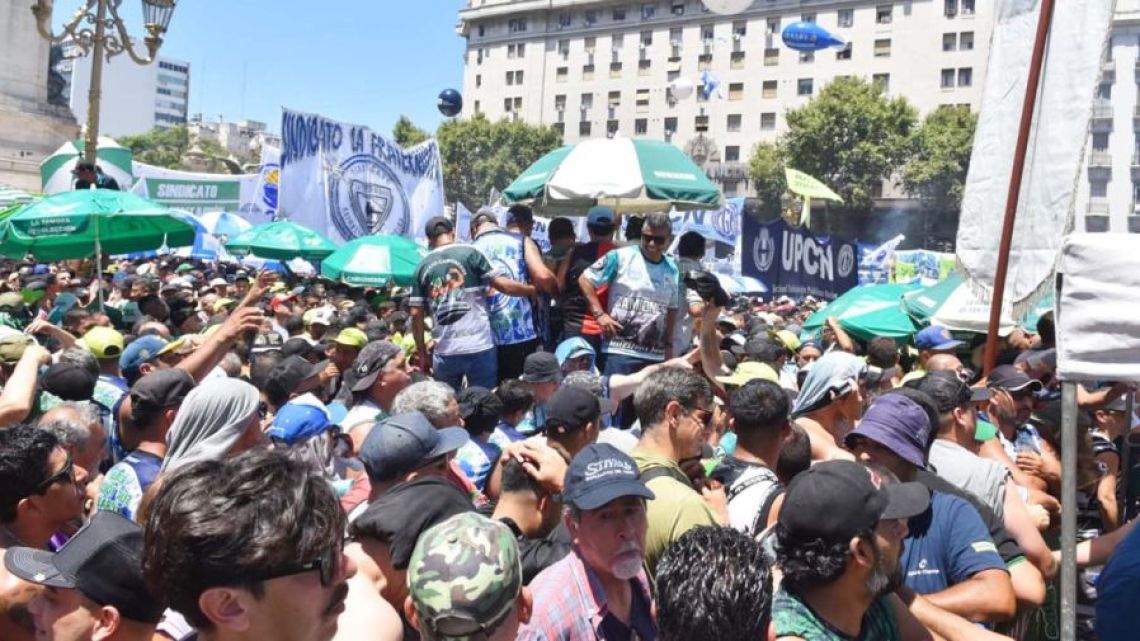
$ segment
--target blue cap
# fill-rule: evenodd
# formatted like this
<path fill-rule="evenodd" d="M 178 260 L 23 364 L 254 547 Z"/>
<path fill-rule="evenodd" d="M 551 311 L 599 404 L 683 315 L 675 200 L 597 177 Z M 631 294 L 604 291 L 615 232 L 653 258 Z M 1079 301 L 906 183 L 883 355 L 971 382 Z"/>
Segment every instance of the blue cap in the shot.
<path fill-rule="evenodd" d="M 926 468 L 925 449 L 934 426 L 931 423 L 929 414 L 916 402 L 900 394 L 889 393 L 878 397 L 865 412 L 856 429 L 845 437 L 846 444 L 850 449 L 857 437 L 863 437 L 889 450 L 918 469 Z"/>
<path fill-rule="evenodd" d="M 587 225 L 591 227 L 612 228 L 615 221 L 615 213 L 611 208 L 603 206 L 595 206 L 588 211 L 587 218 Z"/>
<path fill-rule="evenodd" d="M 920 350 L 934 350 L 938 351 L 956 349 L 964 345 L 966 343 L 954 339 L 949 330 L 941 326 L 933 325 L 924 329 L 917 334 L 915 338 L 915 345 Z"/>
<path fill-rule="evenodd" d="M 595 443 L 586 447 L 576 455 L 567 470 L 561 499 L 563 503 L 570 503 L 582 510 L 596 510 L 619 498 L 630 496 L 652 499 L 656 496 L 643 482 L 638 468 L 633 459 L 612 445 Z"/>
<path fill-rule="evenodd" d="M 467 430 L 459 427 L 436 429 L 423 414 L 416 411 L 390 416 L 372 429 L 363 442 L 359 457 L 371 480 L 381 482 L 394 480 L 425 465 L 433 459 L 458 449 L 469 441 Z"/>
<path fill-rule="evenodd" d="M 136 339 L 126 346 L 119 360 L 119 365 L 123 372 L 128 378 L 137 372 L 140 365 L 156 358 L 161 350 L 168 345 L 168 341 L 159 336 L 153 335 L 146 335 Z"/>
<path fill-rule="evenodd" d="M 49 269 L 48 265 L 44 264 L 38 264 L 34 266 L 33 271 L 32 270 L 33 275 L 45 275 L 49 273 Z"/>
<path fill-rule="evenodd" d="M 319 407 L 312 405 L 290 402 L 281 407 L 275 416 L 267 432 L 270 438 L 281 441 L 290 446 L 294 445 L 329 429 L 334 425 L 326 411 Z"/>

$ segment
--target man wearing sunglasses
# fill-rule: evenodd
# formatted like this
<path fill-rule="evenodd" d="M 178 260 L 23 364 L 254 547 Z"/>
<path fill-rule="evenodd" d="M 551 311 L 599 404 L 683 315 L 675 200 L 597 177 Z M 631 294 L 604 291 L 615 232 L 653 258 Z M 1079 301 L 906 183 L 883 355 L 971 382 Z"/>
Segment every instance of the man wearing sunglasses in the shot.
<path fill-rule="evenodd" d="M 74 464 L 55 436 L 49 432 L 29 426 L 17 426 L 0 430 L 0 556 L 6 556 L 8 550 L 16 546 L 47 550 L 53 534 L 82 515 L 87 472 Z M 16 578 L 0 567 L 0 639 L 7 641 L 32 641 L 35 637 L 35 629 L 27 606 L 39 589 Z"/>
<path fill-rule="evenodd" d="M 632 374 L 651 364 L 672 358 L 672 341 L 680 300 L 680 272 L 675 262 L 665 255 L 672 240 L 672 224 L 667 214 L 653 213 L 646 216 L 638 245 L 619 248 L 604 255 L 580 276 L 579 285 L 592 313 L 607 336 L 602 351 L 607 355 L 604 375 Z M 620 422 L 624 427 L 633 424 L 632 409 L 627 405 L 622 411 Z M 608 287 L 608 307 L 603 308 L 596 292 L 604 286 Z"/>

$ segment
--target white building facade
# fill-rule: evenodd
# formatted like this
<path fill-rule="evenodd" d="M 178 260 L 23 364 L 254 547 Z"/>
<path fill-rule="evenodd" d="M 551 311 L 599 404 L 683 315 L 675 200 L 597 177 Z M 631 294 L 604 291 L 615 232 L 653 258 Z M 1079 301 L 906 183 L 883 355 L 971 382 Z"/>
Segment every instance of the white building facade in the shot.
<path fill-rule="evenodd" d="M 164 129 L 187 124 L 190 84 L 190 63 L 161 57 L 151 65 L 139 65 L 123 54 L 104 62 L 99 134 L 113 137 L 146 133 L 154 129 Z M 91 66 L 91 57 L 82 55 L 71 46 L 68 50 L 71 58 L 60 66 L 70 85 L 70 105 L 80 125 L 85 125 L 88 112 Z"/>
<path fill-rule="evenodd" d="M 281 148 L 281 136 L 269 132 L 266 123 L 254 120 L 243 120 L 235 122 L 220 120 L 207 120 L 196 114 L 190 119 L 189 128 L 191 138 L 197 140 L 208 139 L 218 143 L 230 154 L 238 158 L 250 159 L 255 161 L 259 160 L 262 148 L 267 146 Z"/>
<path fill-rule="evenodd" d="M 804 105 L 836 76 L 858 76 L 881 83 L 892 96 L 905 96 L 923 115 L 945 104 L 978 109 L 993 23 L 993 0 L 756 0 L 750 9 L 729 17 L 710 12 L 697 0 L 472 0 L 459 14 L 458 32 L 467 39 L 463 88 L 465 116 L 483 112 L 489 119 L 512 118 L 559 128 L 568 144 L 589 137 L 616 135 L 670 140 L 701 162 L 722 185 L 727 196 L 750 193 L 744 177 L 750 152 L 758 142 L 774 142 L 785 127 L 784 111 Z M 781 29 L 800 20 L 813 21 L 848 42 L 848 47 L 802 54 L 782 45 Z M 686 79 L 697 87 L 689 98 L 676 99 L 669 87 L 676 79 Z M 700 86 L 706 71 L 719 83 L 719 94 L 705 99 Z"/>

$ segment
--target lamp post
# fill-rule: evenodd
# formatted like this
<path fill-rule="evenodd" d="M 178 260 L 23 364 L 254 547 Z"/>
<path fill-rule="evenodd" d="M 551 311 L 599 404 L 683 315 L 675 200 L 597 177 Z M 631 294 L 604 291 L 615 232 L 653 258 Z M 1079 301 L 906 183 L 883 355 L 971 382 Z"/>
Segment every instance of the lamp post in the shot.
<path fill-rule="evenodd" d="M 146 66 L 154 62 L 178 0 L 142 0 L 147 54 L 145 58 L 136 53 L 119 11 L 122 0 L 83 0 L 85 5 L 80 7 L 58 35 L 53 33 L 50 25 L 53 12 L 53 0 L 37 0 L 31 9 L 37 20 L 37 29 L 41 36 L 57 45 L 70 38 L 85 55 L 91 55 L 92 62 L 85 141 L 83 156 L 87 161 L 96 162 L 101 99 L 103 61 L 125 52 L 135 63 Z"/>

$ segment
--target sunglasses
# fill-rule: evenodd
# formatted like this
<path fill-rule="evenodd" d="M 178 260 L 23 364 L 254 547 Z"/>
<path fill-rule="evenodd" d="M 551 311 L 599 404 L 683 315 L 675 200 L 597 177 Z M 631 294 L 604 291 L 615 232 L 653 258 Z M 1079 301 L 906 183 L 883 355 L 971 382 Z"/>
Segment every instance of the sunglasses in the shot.
<path fill-rule="evenodd" d="M 668 244 L 669 236 L 660 236 L 642 233 L 641 237 L 642 241 L 650 244 L 663 245 Z"/>
<path fill-rule="evenodd" d="M 258 574 L 249 579 L 253 582 L 257 582 L 295 575 L 315 570 L 319 570 L 319 576 L 322 587 L 329 587 L 332 583 L 336 573 L 342 551 L 340 545 L 332 545 L 324 550 L 317 559 L 304 563 L 287 565 Z"/>
<path fill-rule="evenodd" d="M 710 425 L 713 416 L 713 412 L 701 409 L 694 409 L 692 413 L 700 413 L 695 418 L 699 424 L 706 428 Z"/>
<path fill-rule="evenodd" d="M 72 457 L 68 454 L 65 461 L 64 467 L 58 472 L 41 482 L 37 487 L 37 494 L 44 494 L 50 487 L 59 482 L 64 481 L 68 483 L 73 483 L 75 479 L 74 474 L 74 465 Z"/>

